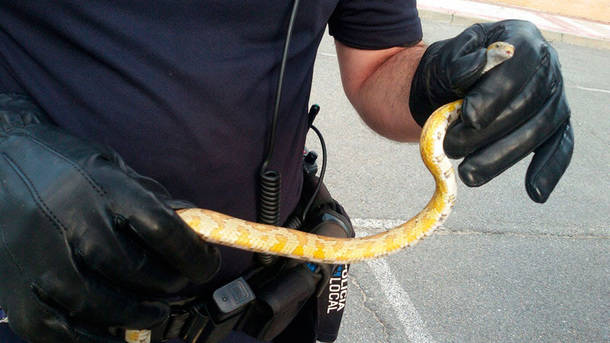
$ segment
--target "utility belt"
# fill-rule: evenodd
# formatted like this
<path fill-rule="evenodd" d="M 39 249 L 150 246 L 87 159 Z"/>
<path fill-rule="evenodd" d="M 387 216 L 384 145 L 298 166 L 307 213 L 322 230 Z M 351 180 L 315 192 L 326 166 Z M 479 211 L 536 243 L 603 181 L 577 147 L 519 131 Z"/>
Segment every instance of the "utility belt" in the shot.
<path fill-rule="evenodd" d="M 192 301 L 184 304 L 176 304 L 167 320 L 151 330 L 152 342 L 163 342 L 177 337 L 188 343 L 219 343 L 233 331 L 241 331 L 262 341 L 287 342 L 333 342 L 337 336 L 346 301 L 349 264 L 328 265 L 308 263 L 261 254 L 259 267 L 215 290 L 209 299 Z M 291 216 L 286 226 L 322 235 L 347 238 L 354 237 L 354 232 L 350 221 L 344 210 L 330 195 L 326 187 L 322 186 L 311 204 L 307 204 L 318 182 L 315 176 L 317 169 L 315 152 L 305 152 L 303 197 L 295 213 L 299 214 L 307 207 L 312 206 L 307 219 L 302 223 L 300 215 Z"/>

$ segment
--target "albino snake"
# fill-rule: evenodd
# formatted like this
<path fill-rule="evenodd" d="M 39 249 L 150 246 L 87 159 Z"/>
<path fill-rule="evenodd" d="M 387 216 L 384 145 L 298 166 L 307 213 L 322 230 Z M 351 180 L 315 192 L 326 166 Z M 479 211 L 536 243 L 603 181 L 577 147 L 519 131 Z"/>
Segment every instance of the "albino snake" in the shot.
<path fill-rule="evenodd" d="M 414 244 L 422 237 L 429 234 L 446 220 L 452 209 L 456 199 L 457 187 L 454 170 L 443 149 L 443 142 L 448 126 L 460 116 L 463 100 L 457 100 L 439 108 L 430 116 L 424 126 L 420 140 L 420 150 L 423 161 L 436 181 L 436 189 L 431 199 L 424 209 L 405 223 L 385 232 L 370 236 L 350 239 L 326 237 L 290 229 L 250 222 L 212 211 L 201 209 L 187 209 L 178 212 L 181 218 L 205 241 L 251 251 L 283 256 L 305 261 L 336 264 L 353 262 L 380 257 Z M 484 69 L 484 73 L 513 56 L 515 47 L 505 42 L 497 42 L 490 45 L 487 50 L 487 63 Z M 125 338 L 128 343 L 147 342 L 148 330 L 127 330 Z"/>

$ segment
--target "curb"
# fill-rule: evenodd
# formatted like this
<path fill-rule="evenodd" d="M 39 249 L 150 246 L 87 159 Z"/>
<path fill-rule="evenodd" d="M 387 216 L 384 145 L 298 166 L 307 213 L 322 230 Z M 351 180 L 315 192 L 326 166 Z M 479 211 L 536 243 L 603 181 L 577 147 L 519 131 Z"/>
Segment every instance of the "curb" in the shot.
<path fill-rule="evenodd" d="M 551 43 L 559 42 L 574 45 L 590 48 L 610 50 L 610 40 L 602 40 L 580 36 L 572 34 L 564 33 L 541 29 L 543 36 Z M 418 9 L 420 19 L 425 19 L 444 22 L 450 24 L 462 25 L 469 26 L 473 24 L 484 22 L 491 22 L 488 19 L 459 15 L 449 12 L 440 12 L 424 9 Z"/>

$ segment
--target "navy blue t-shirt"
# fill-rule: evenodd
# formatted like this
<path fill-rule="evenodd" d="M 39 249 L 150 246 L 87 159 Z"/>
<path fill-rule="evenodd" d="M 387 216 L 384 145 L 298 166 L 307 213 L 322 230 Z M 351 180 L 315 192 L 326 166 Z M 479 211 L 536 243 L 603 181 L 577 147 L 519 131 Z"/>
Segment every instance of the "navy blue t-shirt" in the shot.
<path fill-rule="evenodd" d="M 53 119 L 57 125 L 76 135 L 111 146 L 138 172 L 161 182 L 175 198 L 188 200 L 200 207 L 212 209 L 250 220 L 256 220 L 258 178 L 270 126 L 281 57 L 292 1 L 176 0 L 137 1 L 131 0 L 0 1 L 0 92 L 20 92 L 29 94 Z M 307 129 L 307 113 L 314 61 L 319 43 L 328 23 L 331 35 L 346 45 L 364 49 L 377 49 L 413 44 L 421 39 L 421 28 L 414 0 L 309 0 L 301 2 L 295 25 L 286 72 L 275 148 L 271 167 L 282 174 L 281 218 L 285 219 L 296 205 L 300 194 L 302 153 Z M 224 248 L 222 280 L 232 279 L 250 265 L 251 254 Z"/>

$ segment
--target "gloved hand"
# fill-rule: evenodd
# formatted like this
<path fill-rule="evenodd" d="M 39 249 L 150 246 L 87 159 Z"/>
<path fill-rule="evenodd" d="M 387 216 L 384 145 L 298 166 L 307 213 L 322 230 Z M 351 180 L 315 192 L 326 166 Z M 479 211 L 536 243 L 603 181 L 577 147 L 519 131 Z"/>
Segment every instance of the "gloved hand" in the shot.
<path fill-rule="evenodd" d="M 455 38 L 437 42 L 428 47 L 418 67 L 412 83 L 410 98 L 410 108 L 414 118 L 422 126 L 433 110 L 448 102 L 464 98 L 463 112 L 460 120 L 448 130 L 444 145 L 447 156 L 454 158 L 464 158 L 459 167 L 459 176 L 467 186 L 481 186 L 532 152 L 535 154 L 528 169 L 525 182 L 528 195 L 536 202 L 545 202 L 568 166 L 573 150 L 573 132 L 570 123 L 570 110 L 566 98 L 557 54 L 533 24 L 523 21 L 509 20 L 500 22 L 473 25 Z M 515 45 L 515 56 L 482 76 L 482 70 L 486 63 L 486 47 L 495 41 L 504 41 Z"/>
<path fill-rule="evenodd" d="M 167 192 L 153 180 L 140 176 L 126 166 L 119 156 L 111 150 L 74 137 L 48 123 L 43 114 L 24 96 L 11 96 L 0 94 L 0 307 L 7 312 L 10 326 L 19 335 L 32 342 L 123 342 L 108 335 L 109 327 L 132 328 L 148 328 L 162 321 L 170 311 L 165 296 L 179 292 L 187 286 L 202 283 L 211 278 L 219 268 L 219 253 L 197 237 L 164 201 L 169 199 Z"/>

